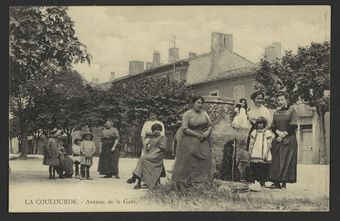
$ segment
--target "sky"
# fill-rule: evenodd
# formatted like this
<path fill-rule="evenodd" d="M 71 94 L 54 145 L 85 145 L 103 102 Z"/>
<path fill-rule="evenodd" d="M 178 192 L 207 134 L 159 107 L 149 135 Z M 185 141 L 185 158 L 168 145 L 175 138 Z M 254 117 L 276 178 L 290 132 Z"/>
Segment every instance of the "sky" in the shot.
<path fill-rule="evenodd" d="M 75 24 L 76 34 L 81 42 L 87 46 L 87 50 L 93 57 L 92 65 L 84 64 L 78 64 L 74 66 L 89 82 L 94 78 L 98 78 L 99 82 L 109 81 L 111 72 L 115 72 L 117 77 L 128 75 L 129 60 L 152 61 L 152 52 L 157 49 L 161 55 L 161 63 L 166 64 L 168 60 L 168 50 L 171 46 L 170 40 L 171 36 L 176 36 L 176 46 L 180 50 L 179 54 L 181 59 L 187 58 L 189 52 L 201 54 L 210 52 L 211 42 L 211 32 L 220 32 L 233 34 L 233 44 L 235 52 L 253 62 L 258 62 L 264 53 L 264 48 L 270 45 L 275 41 L 281 42 L 283 50 L 295 50 L 300 46 L 305 46 L 313 42 L 321 42 L 330 39 L 330 6 L 324 6 L 76 6 L 68 7 L 68 13 Z"/>

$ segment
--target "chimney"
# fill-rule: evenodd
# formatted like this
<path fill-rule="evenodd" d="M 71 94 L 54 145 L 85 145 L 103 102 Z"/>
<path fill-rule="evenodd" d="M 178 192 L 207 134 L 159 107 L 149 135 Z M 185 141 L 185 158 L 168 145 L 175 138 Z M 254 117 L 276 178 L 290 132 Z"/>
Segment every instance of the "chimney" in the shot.
<path fill-rule="evenodd" d="M 194 59 L 197 55 L 196 53 L 190 52 L 189 51 L 188 57 L 189 61 L 190 59 Z"/>
<path fill-rule="evenodd" d="M 226 49 L 230 51 L 233 51 L 233 36 L 232 34 L 228 34 L 216 32 L 212 32 L 211 45 L 211 51 L 214 52 L 220 52 Z"/>
<path fill-rule="evenodd" d="M 179 48 L 178 48 L 172 47 L 174 48 L 170 48 L 169 51 L 169 63 L 173 63 L 179 60 Z"/>
<path fill-rule="evenodd" d="M 153 54 L 153 60 L 152 64 L 153 62 L 153 67 L 159 67 L 160 65 L 160 55 L 159 51 L 154 51 Z"/>
<path fill-rule="evenodd" d="M 268 62 L 272 62 L 276 60 L 277 59 L 281 59 L 281 43 L 277 42 L 273 42 L 272 45 L 265 47 L 265 52 L 264 57 Z"/>
<path fill-rule="evenodd" d="M 281 43 L 279 42 L 273 42 L 273 44 L 272 44 L 275 49 L 275 54 L 276 58 L 277 58 L 281 59 L 282 57 L 281 52 L 282 48 L 281 47 Z"/>
<path fill-rule="evenodd" d="M 111 72 L 110 78 L 110 82 L 111 81 L 115 80 L 115 72 Z"/>
<path fill-rule="evenodd" d="M 153 62 L 146 62 L 146 70 L 149 70 L 153 68 Z"/>
<path fill-rule="evenodd" d="M 141 61 L 131 60 L 133 61 L 129 61 L 129 73 L 130 75 L 135 74 L 142 73 L 144 70 L 144 63 L 145 62 Z"/>

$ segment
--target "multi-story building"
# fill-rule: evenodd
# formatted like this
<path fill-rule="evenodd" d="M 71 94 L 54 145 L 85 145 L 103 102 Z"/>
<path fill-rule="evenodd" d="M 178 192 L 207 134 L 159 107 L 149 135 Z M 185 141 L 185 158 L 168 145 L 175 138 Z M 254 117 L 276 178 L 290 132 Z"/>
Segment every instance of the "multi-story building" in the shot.
<path fill-rule="evenodd" d="M 169 63 L 162 65 L 160 63 L 160 54 L 156 50 L 153 55 L 153 66 L 149 65 L 146 70 L 142 70 L 140 63 L 139 72 L 127 75 L 101 85 L 100 87 L 104 89 L 116 84 L 123 84 L 127 82 L 145 78 L 167 76 L 173 80 L 184 81 L 193 88 L 195 94 L 201 95 L 225 97 L 235 99 L 246 98 L 250 107 L 254 105 L 249 96 L 253 93 L 256 82 L 254 68 L 258 65 L 233 51 L 233 35 L 229 34 L 213 32 L 211 38 L 211 52 L 199 55 L 190 51 L 188 58 L 183 59 L 179 59 L 179 49 L 174 47 L 169 50 Z M 298 115 L 299 128 L 297 133 L 299 145 L 298 157 L 299 163 L 319 163 L 319 125 L 316 111 L 312 108 L 306 105 L 300 103 L 295 105 Z M 272 45 L 265 48 L 264 58 L 270 62 L 281 58 L 281 43 L 275 41 Z M 327 149 L 329 154 L 329 118 L 329 113 L 326 117 L 326 142 L 328 142 Z"/>

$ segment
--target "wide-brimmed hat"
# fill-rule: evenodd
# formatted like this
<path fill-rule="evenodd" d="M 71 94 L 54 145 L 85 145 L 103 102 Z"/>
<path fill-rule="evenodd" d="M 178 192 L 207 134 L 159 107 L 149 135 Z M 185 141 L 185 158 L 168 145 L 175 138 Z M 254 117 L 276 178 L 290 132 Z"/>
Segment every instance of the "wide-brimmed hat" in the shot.
<path fill-rule="evenodd" d="M 62 134 L 61 130 L 56 129 L 58 128 L 54 128 L 50 130 L 50 137 L 56 137 Z"/>
<path fill-rule="evenodd" d="M 94 136 L 93 135 L 91 132 L 85 132 L 82 136 L 83 140 L 84 139 L 86 135 L 90 135 L 91 136 L 91 140 L 92 140 Z"/>

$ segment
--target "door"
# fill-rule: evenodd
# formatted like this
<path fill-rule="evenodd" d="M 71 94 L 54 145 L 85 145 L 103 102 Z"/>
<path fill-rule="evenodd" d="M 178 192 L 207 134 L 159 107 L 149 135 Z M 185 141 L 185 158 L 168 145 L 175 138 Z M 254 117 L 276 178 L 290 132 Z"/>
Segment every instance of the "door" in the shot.
<path fill-rule="evenodd" d="M 302 152 L 302 158 L 301 163 L 306 164 L 312 164 L 313 160 L 313 142 L 312 129 L 312 125 L 302 125 L 300 126 L 301 130 L 301 147 L 299 147 Z"/>

